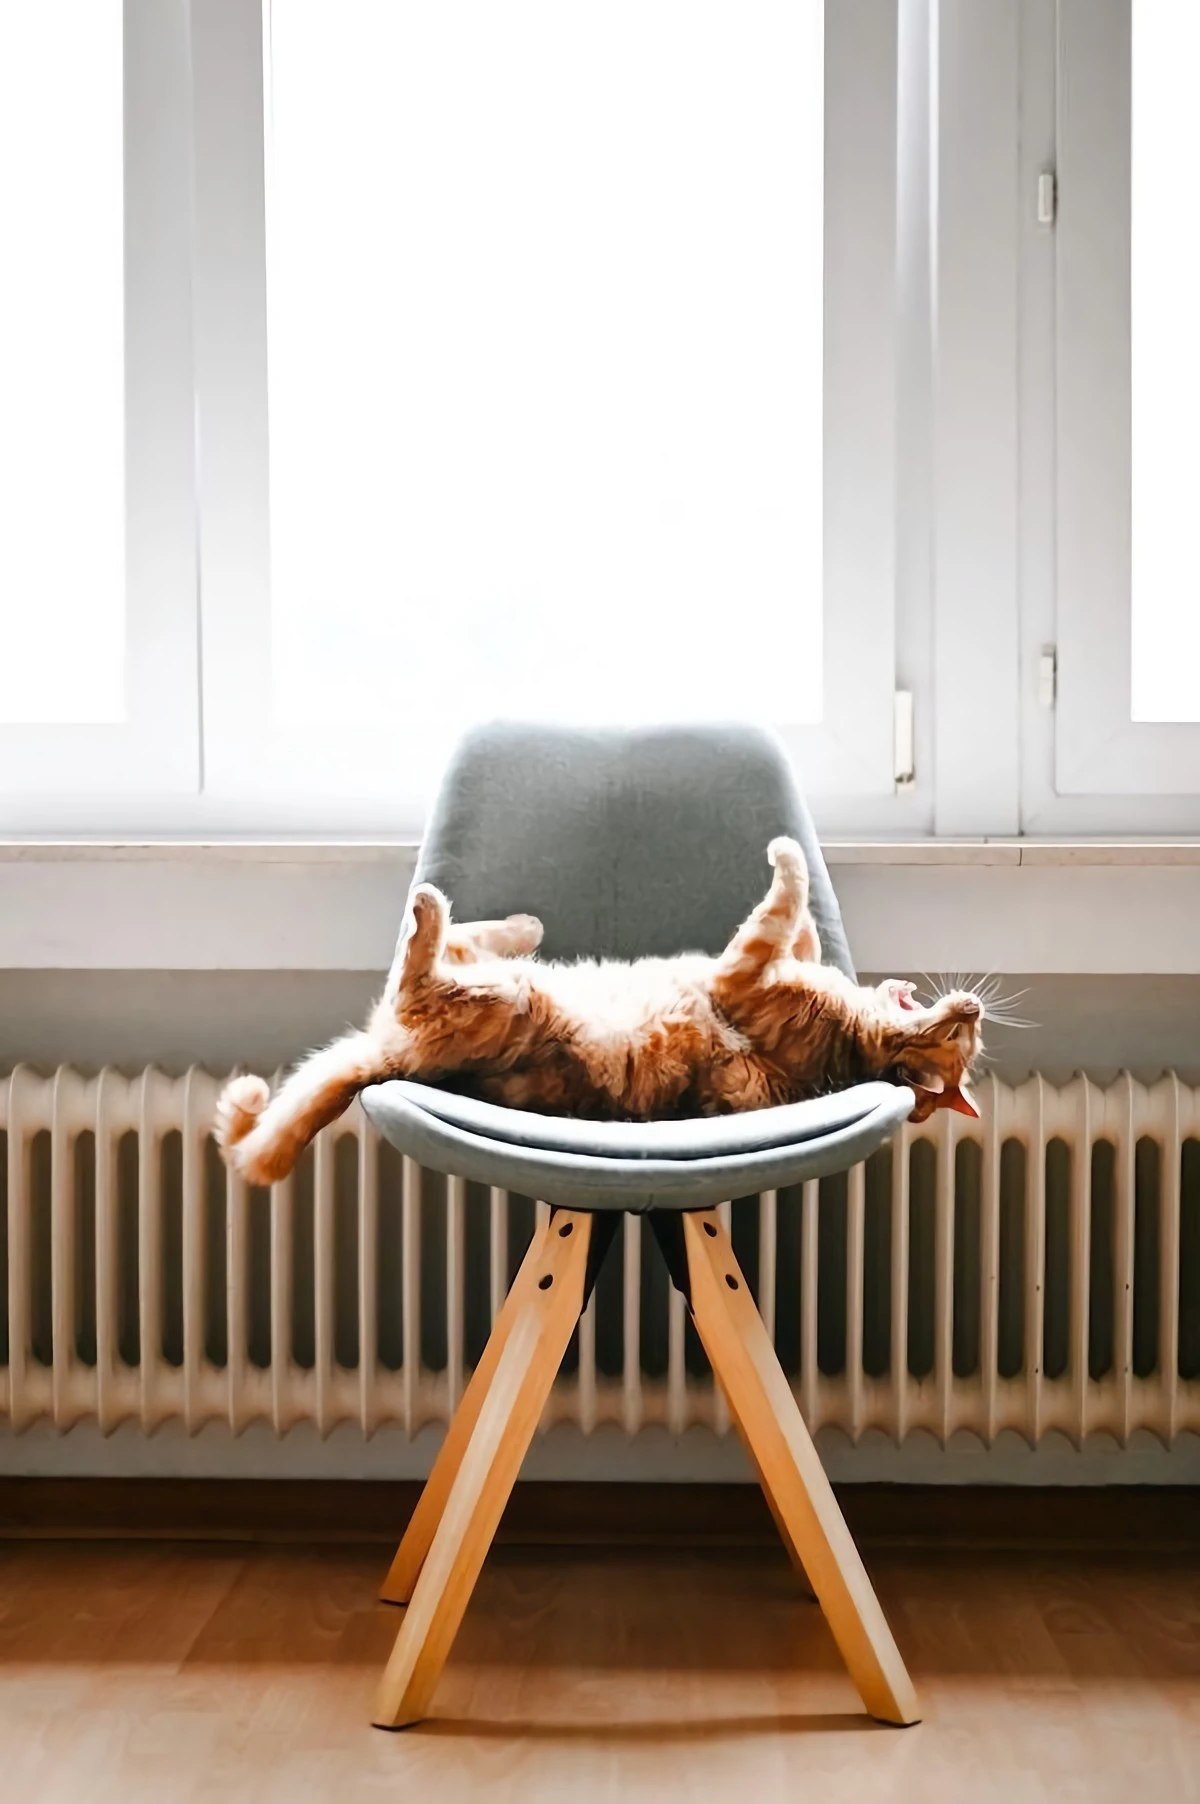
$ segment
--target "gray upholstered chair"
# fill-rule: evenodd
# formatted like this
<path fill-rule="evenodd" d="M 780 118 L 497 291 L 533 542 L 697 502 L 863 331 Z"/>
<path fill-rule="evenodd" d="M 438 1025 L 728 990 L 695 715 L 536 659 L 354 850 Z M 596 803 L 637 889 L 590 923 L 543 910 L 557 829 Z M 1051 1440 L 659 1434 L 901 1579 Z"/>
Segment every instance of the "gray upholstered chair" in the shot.
<path fill-rule="evenodd" d="M 552 1210 L 535 1237 L 457 1411 L 383 1588 L 384 1599 L 410 1605 L 377 1697 L 375 1721 L 394 1728 L 423 1717 L 562 1358 L 623 1211 L 646 1211 L 674 1282 L 683 1294 L 794 1563 L 803 1565 L 869 1713 L 894 1724 L 917 1720 L 913 1689 L 715 1207 L 726 1199 L 841 1171 L 883 1144 L 912 1108 L 912 1092 L 883 1082 L 752 1114 L 679 1122 L 609 1124 L 553 1118 L 484 1103 L 412 1082 L 392 1081 L 364 1091 L 362 1105 L 385 1138 L 428 1167 L 539 1198 Z M 544 954 L 551 957 L 669 955 L 685 949 L 718 952 L 762 894 L 768 840 L 784 832 L 801 842 L 810 866 L 812 908 L 826 960 L 853 974 L 836 900 L 807 810 L 776 740 L 748 727 L 594 733 L 494 724 L 465 739 L 443 782 L 418 863 L 417 878 L 438 884 L 462 921 L 532 911 L 545 922 Z"/>

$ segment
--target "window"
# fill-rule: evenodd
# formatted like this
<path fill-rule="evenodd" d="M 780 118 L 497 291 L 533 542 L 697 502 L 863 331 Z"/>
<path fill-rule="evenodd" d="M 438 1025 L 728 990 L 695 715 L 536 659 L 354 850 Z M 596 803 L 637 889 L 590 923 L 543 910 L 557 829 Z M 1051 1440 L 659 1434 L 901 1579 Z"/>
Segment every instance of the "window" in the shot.
<path fill-rule="evenodd" d="M 0 21 L 0 217 L 25 279 L 0 291 L 0 595 L 8 652 L 0 683 L 0 777 L 8 827 L 20 830 L 402 832 L 418 830 L 446 748 L 472 717 L 530 711 L 584 721 L 756 713 L 783 729 L 824 826 L 843 832 L 1171 831 L 1200 825 L 1200 629 L 1187 521 L 1200 458 L 1187 431 L 1200 369 L 1188 329 L 1199 283 L 1183 217 L 1200 147 L 1181 86 L 1199 28 L 1184 0 L 1061 0 L 1054 6 L 938 7 L 929 0 L 462 0 L 452 8 L 401 0 L 49 0 Z M 1058 221 L 1038 220 L 1037 178 L 1058 170 Z"/>
<path fill-rule="evenodd" d="M 7 658 L 0 684 L 0 782 L 10 831 L 416 830 L 452 738 L 472 719 L 507 711 L 590 721 L 756 714 L 784 730 L 826 819 L 904 823 L 922 804 L 895 785 L 897 406 L 898 7 L 878 0 L 640 0 L 467 0 L 452 9 L 396 0 L 308 0 L 228 6 L 197 0 L 53 0 L 5 10 L 0 29 L 0 220 L 23 279 L 0 292 L 0 594 Z M 905 659 L 909 689 L 926 680 L 918 652 Z"/>
<path fill-rule="evenodd" d="M 559 6 L 540 0 L 430 8 L 372 0 L 291 0 L 238 14 L 196 11 L 197 344 L 206 791 L 215 804 L 308 823 L 418 825 L 447 748 L 467 721 L 510 711 L 587 721 L 758 714 L 784 729 L 819 792 L 881 809 L 893 803 L 896 27 L 888 6 L 670 0 Z"/>
<path fill-rule="evenodd" d="M 1188 832 L 1200 829 L 1200 572 L 1191 535 L 1200 453 L 1199 263 L 1190 233 L 1200 142 L 1186 83 L 1200 51 L 1200 19 L 1190 0 L 1068 0 L 1008 7 L 943 7 L 921 0 L 461 0 L 453 8 L 401 0 L 48 0 L 0 14 L 0 621 L 0 794 L 9 831 L 409 832 L 419 828 L 445 749 L 472 717 L 529 711 L 582 721 L 756 713 L 783 729 L 823 827 L 872 833 Z"/>
<path fill-rule="evenodd" d="M 359 723 L 444 736 L 504 705 L 524 714 L 565 704 L 581 722 L 752 712 L 789 727 L 822 717 L 823 11 L 782 0 L 739 10 L 681 0 L 622 0 L 565 8 L 555 0 L 466 0 L 452 8 L 380 5 L 377 0 L 289 0 L 265 9 L 266 214 L 273 714 L 308 729 Z"/>
<path fill-rule="evenodd" d="M 119 5 L 107 4 L 6 8 L 0 16 L 0 231 L 9 270 L 36 272 L 33 280 L 7 280 L 0 291 L 0 491 L 5 496 L 5 527 L 0 542 L 0 592 L 6 597 L 5 656 L 0 665 L 0 718 L 5 724 L 119 722 L 125 707 L 123 128 L 122 32 Z M 62 530 L 64 505 L 72 518 L 72 531 Z"/>
<path fill-rule="evenodd" d="M 68 790 L 102 796 L 170 791 L 194 784 L 197 764 L 190 364 L 187 245 L 171 221 L 186 217 L 185 38 L 178 24 L 145 0 L 122 11 L 120 0 L 51 0 L 0 10 L 0 237 L 6 276 L 0 287 L 0 776 L 13 825 L 39 824 L 46 795 Z"/>
<path fill-rule="evenodd" d="M 1200 61 L 1200 16 L 1193 7 L 1139 4 L 1133 11 L 1131 73 L 1131 204 L 1132 718 L 1139 722 L 1200 722 L 1200 567 L 1194 527 L 1195 500 L 1200 493 L 1200 441 L 1186 423 L 1200 418 L 1200 250 L 1189 224 L 1200 185 L 1200 126 L 1190 89 Z"/>
<path fill-rule="evenodd" d="M 1089 804 L 1104 823 L 1145 831 L 1196 826 L 1200 775 L 1200 574 L 1193 529 L 1200 463 L 1193 423 L 1200 400 L 1200 363 L 1194 324 L 1200 304 L 1200 264 L 1191 223 L 1200 171 L 1200 135 L 1186 82 L 1200 45 L 1200 20 L 1185 0 L 1106 0 L 1097 7 L 1068 0 L 1060 7 L 1058 157 L 1058 674 L 1055 786 L 1060 797 L 1108 797 L 1107 805 Z M 1096 814 L 1066 814 L 1090 824 Z"/>

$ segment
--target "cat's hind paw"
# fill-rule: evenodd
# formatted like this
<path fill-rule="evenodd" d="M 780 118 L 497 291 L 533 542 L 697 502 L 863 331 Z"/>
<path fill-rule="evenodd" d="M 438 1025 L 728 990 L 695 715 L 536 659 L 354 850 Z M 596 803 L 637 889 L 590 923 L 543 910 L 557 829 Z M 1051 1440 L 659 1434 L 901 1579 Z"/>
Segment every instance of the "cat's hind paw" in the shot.
<path fill-rule="evenodd" d="M 215 1120 L 215 1137 L 222 1152 L 228 1158 L 230 1151 L 254 1129 L 269 1100 L 270 1093 L 268 1084 L 260 1077 L 247 1074 L 232 1078 L 226 1085 L 217 1102 Z"/>
<path fill-rule="evenodd" d="M 796 877 L 807 875 L 807 864 L 803 853 L 798 843 L 788 836 L 779 836 L 771 841 L 767 850 L 768 863 L 787 877 Z"/>

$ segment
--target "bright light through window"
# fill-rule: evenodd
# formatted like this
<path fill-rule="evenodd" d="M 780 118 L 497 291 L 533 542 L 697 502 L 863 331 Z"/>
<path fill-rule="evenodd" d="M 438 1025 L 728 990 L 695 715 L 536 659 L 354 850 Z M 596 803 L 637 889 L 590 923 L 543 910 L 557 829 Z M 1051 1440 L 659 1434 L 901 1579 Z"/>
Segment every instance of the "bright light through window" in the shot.
<path fill-rule="evenodd" d="M 821 716 L 823 6 L 820 0 L 304 0 L 267 1 L 266 10 L 267 215 L 274 711 L 287 722 L 455 721 L 498 713 L 562 713 L 603 720 L 756 713 L 788 726 Z"/>
<path fill-rule="evenodd" d="M 0 672 L 0 723 L 107 722 L 121 719 L 124 705 L 124 568 L 122 0 L 40 0 L 0 5 Z"/>
<path fill-rule="evenodd" d="M 1132 61 L 1132 714 L 1140 721 L 1200 721 L 1200 551 L 1196 535 L 1200 495 L 1200 249 L 1196 229 L 1196 197 L 1200 187 L 1200 121 L 1194 95 L 1195 72 L 1200 63 L 1200 9 L 1190 0 L 1133 0 Z"/>

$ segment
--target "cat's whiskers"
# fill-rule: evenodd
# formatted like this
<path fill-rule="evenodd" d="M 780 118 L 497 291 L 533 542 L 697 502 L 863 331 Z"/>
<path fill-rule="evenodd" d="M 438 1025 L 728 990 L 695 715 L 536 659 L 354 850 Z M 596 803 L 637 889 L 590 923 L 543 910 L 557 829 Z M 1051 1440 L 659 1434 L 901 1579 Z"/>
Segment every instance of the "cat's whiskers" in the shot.
<path fill-rule="evenodd" d="M 922 971 L 921 976 L 931 995 L 930 1007 L 956 991 L 965 991 L 978 997 L 983 1006 L 984 1020 L 1000 1026 L 1031 1027 L 1038 1024 L 1016 1014 L 1016 1007 L 1028 993 L 1028 988 L 1005 992 L 1001 974 L 992 971 L 977 974 L 960 972 L 931 974 Z"/>
<path fill-rule="evenodd" d="M 987 1001 L 983 986 L 1000 983 L 997 974 L 989 972 L 979 974 L 957 972 L 931 974 L 924 972 L 920 974 L 931 993 L 931 1006 L 954 992 L 964 992 L 977 995 L 981 1001 Z"/>
<path fill-rule="evenodd" d="M 1019 1014 L 1016 1007 L 1028 993 L 1027 988 L 1005 995 L 998 995 L 985 1004 L 985 1020 L 999 1026 L 1024 1029 L 1036 1026 L 1036 1022 Z"/>

